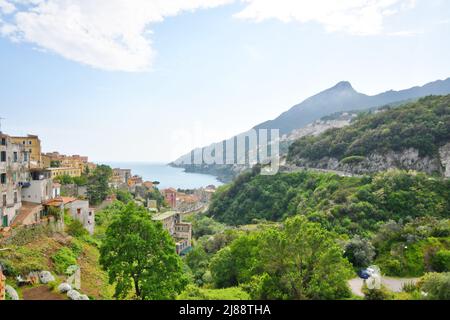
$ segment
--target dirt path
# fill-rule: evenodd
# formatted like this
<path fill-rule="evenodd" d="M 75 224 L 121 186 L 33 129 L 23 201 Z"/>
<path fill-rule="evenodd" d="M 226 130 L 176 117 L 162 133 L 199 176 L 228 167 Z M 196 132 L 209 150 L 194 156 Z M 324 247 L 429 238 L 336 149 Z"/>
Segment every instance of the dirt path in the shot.
<path fill-rule="evenodd" d="M 382 283 L 386 288 L 395 293 L 401 292 L 404 284 L 411 283 L 416 283 L 420 278 L 402 278 L 382 277 Z M 348 282 L 353 294 L 358 295 L 356 296 L 364 297 L 364 294 L 362 292 L 362 288 L 364 283 L 362 279 L 358 278 L 354 278 Z"/>
<path fill-rule="evenodd" d="M 40 287 L 35 287 L 27 289 L 22 290 L 23 298 L 23 300 L 36 300 L 40 301 L 51 300 L 66 300 L 67 298 L 63 295 L 53 292 L 46 286 L 38 286 Z"/>

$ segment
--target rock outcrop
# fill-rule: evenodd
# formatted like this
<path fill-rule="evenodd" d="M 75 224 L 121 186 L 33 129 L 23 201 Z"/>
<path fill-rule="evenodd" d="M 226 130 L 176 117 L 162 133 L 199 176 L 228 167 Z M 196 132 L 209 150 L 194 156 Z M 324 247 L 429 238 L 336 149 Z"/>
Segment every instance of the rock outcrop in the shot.
<path fill-rule="evenodd" d="M 443 173 L 446 178 L 450 178 L 450 143 L 447 143 L 447 144 L 440 148 L 439 152 L 440 160 L 441 164 L 443 168 Z"/>
<path fill-rule="evenodd" d="M 440 148 L 439 153 L 439 157 L 420 156 L 418 150 L 412 148 L 399 152 L 390 151 L 384 154 L 376 153 L 372 154 L 367 157 L 351 157 L 340 161 L 335 158 L 326 157 L 318 161 L 312 161 L 304 159 L 295 159 L 294 164 L 299 167 L 347 172 L 353 174 L 367 174 L 385 171 L 392 169 L 412 170 L 422 172 L 429 174 L 439 174 L 450 179 L 450 143 Z"/>

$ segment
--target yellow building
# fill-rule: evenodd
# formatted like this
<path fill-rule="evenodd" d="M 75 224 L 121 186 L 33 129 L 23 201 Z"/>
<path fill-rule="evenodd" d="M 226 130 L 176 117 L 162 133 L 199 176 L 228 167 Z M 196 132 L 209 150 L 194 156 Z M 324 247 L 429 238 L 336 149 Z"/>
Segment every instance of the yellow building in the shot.
<path fill-rule="evenodd" d="M 67 176 L 74 177 L 80 177 L 82 173 L 82 170 L 79 168 L 62 167 L 60 168 L 48 168 L 48 169 L 51 173 L 51 177 L 54 178 L 67 175 Z"/>
<path fill-rule="evenodd" d="M 50 153 L 44 153 L 42 156 L 42 161 L 45 168 L 49 168 L 53 166 L 57 167 L 66 168 L 79 168 L 83 173 L 87 169 L 91 170 L 95 169 L 95 164 L 89 162 L 87 157 L 78 155 L 74 155 L 70 156 L 60 154 L 57 152 Z"/>
<path fill-rule="evenodd" d="M 34 168 L 41 168 L 43 167 L 41 151 L 41 142 L 38 136 L 34 135 L 28 135 L 25 137 L 11 137 L 12 142 L 16 144 L 20 144 L 24 146 L 25 151 L 29 153 L 30 157 L 30 166 Z"/>

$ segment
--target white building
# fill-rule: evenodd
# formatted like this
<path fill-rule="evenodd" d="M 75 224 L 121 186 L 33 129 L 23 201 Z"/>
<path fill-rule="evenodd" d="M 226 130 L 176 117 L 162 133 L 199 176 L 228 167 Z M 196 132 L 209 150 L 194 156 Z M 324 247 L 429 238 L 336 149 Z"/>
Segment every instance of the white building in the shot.
<path fill-rule="evenodd" d="M 57 197 L 54 195 L 53 184 L 50 171 L 38 169 L 36 170 L 31 170 L 30 175 L 30 181 L 22 186 L 22 201 L 38 204 L 41 204 Z"/>
<path fill-rule="evenodd" d="M 94 234 L 95 224 L 95 210 L 89 207 L 89 201 L 77 199 L 65 205 L 65 208 L 70 210 L 70 213 L 73 219 L 80 221 L 84 227 L 91 235 Z"/>
<path fill-rule="evenodd" d="M 9 227 L 21 209 L 21 194 L 22 186 L 29 182 L 29 174 L 28 172 L 30 155 L 21 144 L 16 144 L 12 142 L 11 137 L 0 132 L 0 217 L 0 227 Z"/>

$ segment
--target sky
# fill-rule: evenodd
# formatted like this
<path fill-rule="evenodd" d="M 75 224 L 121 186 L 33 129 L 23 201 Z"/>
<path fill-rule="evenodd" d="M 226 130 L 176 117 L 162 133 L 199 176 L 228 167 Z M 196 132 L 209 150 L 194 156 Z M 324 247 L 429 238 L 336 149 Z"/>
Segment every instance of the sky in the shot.
<path fill-rule="evenodd" d="M 219 141 L 245 131 L 262 122 L 273 118 L 308 97 L 343 81 L 350 81 L 357 91 L 368 94 L 407 88 L 450 76 L 450 1 L 442 0 L 141 0 L 0 0 L 0 114 L 3 132 L 13 135 L 36 134 L 40 136 L 45 151 L 87 155 L 94 161 L 169 162 L 194 148 Z"/>

